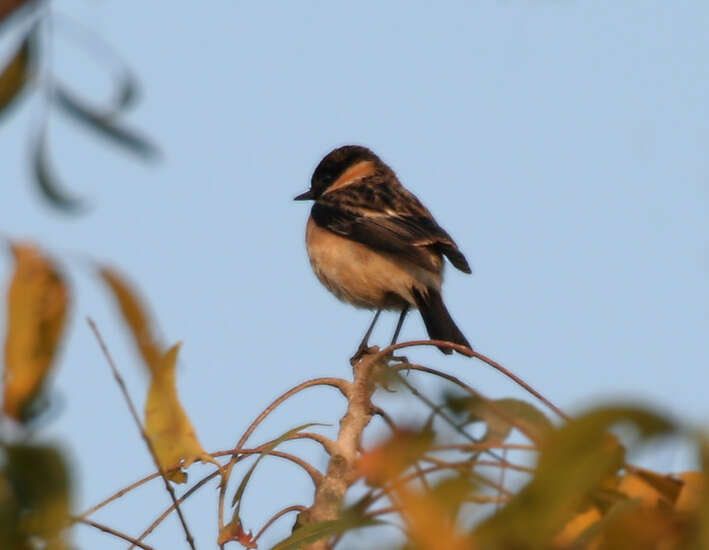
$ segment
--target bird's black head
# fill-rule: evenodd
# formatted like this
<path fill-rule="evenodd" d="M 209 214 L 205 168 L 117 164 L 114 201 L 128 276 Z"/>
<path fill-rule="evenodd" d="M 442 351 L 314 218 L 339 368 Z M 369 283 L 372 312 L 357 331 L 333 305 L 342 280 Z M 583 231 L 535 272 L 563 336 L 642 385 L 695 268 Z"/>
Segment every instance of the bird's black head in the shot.
<path fill-rule="evenodd" d="M 306 192 L 296 197 L 295 200 L 315 200 L 321 196 L 344 172 L 358 163 L 365 161 L 371 161 L 376 164 L 380 164 L 380 159 L 370 150 L 362 146 L 348 145 L 336 149 L 327 154 L 320 162 L 316 168 L 312 176 L 310 189 Z"/>

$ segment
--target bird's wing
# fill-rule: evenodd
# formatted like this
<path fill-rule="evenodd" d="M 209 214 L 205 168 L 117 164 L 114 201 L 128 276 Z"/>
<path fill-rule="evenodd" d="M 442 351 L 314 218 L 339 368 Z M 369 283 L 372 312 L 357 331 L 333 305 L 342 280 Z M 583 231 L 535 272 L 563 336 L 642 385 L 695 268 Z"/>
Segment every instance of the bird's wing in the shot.
<path fill-rule="evenodd" d="M 436 222 L 430 213 L 415 196 L 398 184 L 384 183 L 366 180 L 328 193 L 319 198 L 313 207 L 311 214 L 316 224 L 342 236 L 380 250 L 398 254 L 427 269 L 436 270 L 436 262 L 431 252 L 445 255 L 455 267 L 466 273 L 471 272 L 466 259 L 450 236 Z"/>

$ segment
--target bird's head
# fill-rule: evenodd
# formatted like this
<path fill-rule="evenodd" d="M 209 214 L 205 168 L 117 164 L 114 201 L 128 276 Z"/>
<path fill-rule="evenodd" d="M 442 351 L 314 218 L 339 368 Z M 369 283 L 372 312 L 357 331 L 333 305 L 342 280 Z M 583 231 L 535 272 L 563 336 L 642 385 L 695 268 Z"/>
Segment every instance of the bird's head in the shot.
<path fill-rule="evenodd" d="M 322 159 L 316 168 L 312 176 L 310 190 L 297 196 L 294 200 L 316 200 L 332 186 L 337 182 L 344 183 L 341 179 L 347 172 L 352 172 L 352 177 L 362 177 L 368 173 L 373 173 L 381 163 L 380 159 L 370 150 L 365 147 L 353 145 L 346 145 L 333 150 Z"/>

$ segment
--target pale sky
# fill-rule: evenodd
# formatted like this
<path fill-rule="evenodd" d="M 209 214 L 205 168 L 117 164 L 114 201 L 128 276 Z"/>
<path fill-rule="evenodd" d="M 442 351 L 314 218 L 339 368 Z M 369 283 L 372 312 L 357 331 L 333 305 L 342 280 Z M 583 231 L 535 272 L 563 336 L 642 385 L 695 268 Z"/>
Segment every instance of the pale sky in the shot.
<path fill-rule="evenodd" d="M 152 137 L 164 152 L 161 161 L 148 166 L 101 140 L 55 111 L 50 121 L 52 162 L 68 190 L 91 204 L 87 214 L 70 218 L 47 207 L 30 183 L 27 156 L 31 130 L 44 108 L 36 95 L 0 121 L 0 161 L 4 194 L 0 233 L 36 240 L 61 259 L 71 277 L 76 298 L 70 330 L 54 384 L 55 415 L 37 434 L 63 443 L 75 461 L 78 480 L 77 512 L 151 471 L 150 461 L 84 319 L 91 315 L 100 327 L 136 399 L 142 407 L 147 382 L 110 298 L 91 272 L 91 259 L 117 266 L 133 280 L 150 303 L 167 342 L 182 341 L 179 393 L 207 451 L 230 449 L 249 422 L 278 394 L 309 377 L 351 375 L 348 361 L 371 317 L 335 300 L 313 277 L 303 246 L 308 205 L 290 200 L 308 187 L 314 165 L 332 148 L 347 143 L 366 144 L 381 156 L 454 237 L 474 268 L 472 277 L 448 268 L 443 294 L 454 317 L 474 347 L 504 364 L 570 413 L 623 398 L 654 406 L 695 428 L 709 417 L 706 357 L 709 309 L 709 4 L 704 0 L 402 2 L 269 2 L 213 1 L 208 10 L 182 1 L 166 5 L 57 0 L 54 9 L 93 28 L 129 63 L 141 81 L 143 96 L 127 121 Z M 307 479 L 285 464 L 264 461 L 243 506 L 246 526 L 256 530 L 276 509 L 313 498 Z M 100 103 L 110 89 L 106 75 L 57 23 L 54 36 L 55 71 L 77 91 Z M 257 444 L 309 420 L 336 424 L 343 406 L 334 393 L 313 391 L 296 399 L 254 435 Z M 455 373 L 489 397 L 525 396 L 507 380 L 480 363 L 423 350 L 409 353 L 410 358 Z M 98 514 L 96 519 L 137 534 L 169 504 L 163 489 L 156 483 Z M 184 507 L 201 548 L 214 548 L 216 492 L 212 484 Z M 660 450 L 646 460 L 662 472 L 692 467 L 689 452 Z M 178 523 L 172 518 L 147 541 L 157 548 L 184 547 Z M 108 536 L 80 527 L 76 541 L 83 548 L 124 548 Z M 423 324 L 415 311 L 404 326 L 403 340 L 425 337 Z M 372 343 L 385 343 L 394 329 L 395 314 L 382 317 Z M 282 520 L 262 548 L 287 534 L 291 518 Z M 439 385 L 419 380 L 431 396 L 439 395 Z M 9 276 L 9 257 L 0 259 L 2 281 Z M 210 470 L 205 466 L 190 475 L 191 482 Z M 7 52 L 9 34 L 0 43 Z"/>

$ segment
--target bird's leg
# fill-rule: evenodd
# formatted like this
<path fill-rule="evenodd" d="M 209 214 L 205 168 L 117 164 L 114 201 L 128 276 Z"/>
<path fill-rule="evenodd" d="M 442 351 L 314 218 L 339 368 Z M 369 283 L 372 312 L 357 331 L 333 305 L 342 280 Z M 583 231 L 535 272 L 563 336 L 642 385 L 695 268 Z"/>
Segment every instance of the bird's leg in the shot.
<path fill-rule="evenodd" d="M 390 345 L 394 345 L 398 338 L 400 332 L 403 325 L 404 320 L 408 312 L 410 306 L 408 303 L 402 308 L 400 316 L 398 320 L 394 334 Z"/>
<path fill-rule="evenodd" d="M 353 364 L 361 358 L 369 349 L 368 345 L 368 341 L 371 334 L 380 314 L 383 309 L 378 309 L 375 314 L 373 319 L 358 348 L 354 356 L 350 360 L 351 364 Z"/>
<path fill-rule="evenodd" d="M 390 345 L 394 345 L 397 340 L 404 322 L 406 316 L 410 307 L 408 303 L 403 306 L 400 314 L 391 343 Z M 391 358 L 404 362 L 408 362 L 407 358 L 402 356 L 401 357 L 393 356 Z"/>

